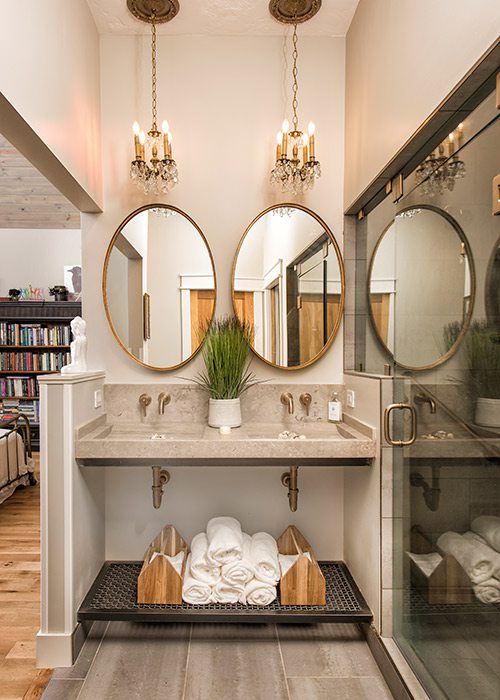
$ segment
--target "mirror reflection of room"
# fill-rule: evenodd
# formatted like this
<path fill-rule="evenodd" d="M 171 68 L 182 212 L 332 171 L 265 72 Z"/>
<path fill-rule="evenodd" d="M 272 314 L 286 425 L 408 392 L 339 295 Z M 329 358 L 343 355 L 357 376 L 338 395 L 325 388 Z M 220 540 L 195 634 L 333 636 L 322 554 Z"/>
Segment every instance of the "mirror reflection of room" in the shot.
<path fill-rule="evenodd" d="M 234 271 L 233 300 L 237 316 L 253 327 L 255 352 L 271 364 L 289 368 L 307 365 L 321 354 L 334 337 L 341 319 L 343 274 L 336 242 L 324 223 L 306 210 L 290 206 L 278 206 L 259 216 L 247 230 L 237 255 Z"/>
<path fill-rule="evenodd" d="M 439 362 L 455 345 L 469 317 L 474 286 L 472 266 L 464 235 L 447 214 L 429 206 L 422 205 L 401 211 L 382 235 L 373 255 L 370 273 L 370 310 L 378 336 L 400 366 L 411 368 L 424 368 Z"/>
<path fill-rule="evenodd" d="M 190 358 L 198 349 L 213 315 L 215 300 L 215 278 L 211 257 L 205 240 L 193 222 L 181 212 L 172 208 L 156 205 L 134 214 L 118 231 L 113 240 L 105 273 L 106 305 L 114 330 L 125 349 L 139 361 L 149 366 L 160 368 L 177 366 Z"/>

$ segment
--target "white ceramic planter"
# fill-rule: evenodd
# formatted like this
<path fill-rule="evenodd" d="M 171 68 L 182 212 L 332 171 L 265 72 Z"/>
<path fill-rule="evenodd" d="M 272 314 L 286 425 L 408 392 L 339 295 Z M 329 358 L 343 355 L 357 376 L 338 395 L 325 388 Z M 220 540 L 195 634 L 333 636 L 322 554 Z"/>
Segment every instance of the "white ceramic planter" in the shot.
<path fill-rule="evenodd" d="M 239 427 L 242 421 L 241 414 L 241 409 L 240 398 L 227 400 L 220 400 L 209 398 L 209 407 L 208 424 L 212 427 L 219 428 L 223 426 L 235 427 Z"/>
<path fill-rule="evenodd" d="M 476 405 L 474 422 L 478 425 L 486 427 L 500 428 L 500 399 L 482 398 L 477 398 Z"/>

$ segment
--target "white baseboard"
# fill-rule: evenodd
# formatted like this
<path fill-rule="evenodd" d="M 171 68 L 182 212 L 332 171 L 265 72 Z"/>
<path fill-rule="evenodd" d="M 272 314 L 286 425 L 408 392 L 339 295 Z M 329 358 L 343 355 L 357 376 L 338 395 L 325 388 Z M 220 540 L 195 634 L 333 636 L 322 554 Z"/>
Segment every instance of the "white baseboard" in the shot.
<path fill-rule="evenodd" d="M 36 664 L 37 668 L 45 668 L 68 667 L 72 666 L 76 659 L 87 636 L 87 629 L 79 622 L 71 634 L 63 633 L 43 633 L 39 631 L 36 638 Z"/>

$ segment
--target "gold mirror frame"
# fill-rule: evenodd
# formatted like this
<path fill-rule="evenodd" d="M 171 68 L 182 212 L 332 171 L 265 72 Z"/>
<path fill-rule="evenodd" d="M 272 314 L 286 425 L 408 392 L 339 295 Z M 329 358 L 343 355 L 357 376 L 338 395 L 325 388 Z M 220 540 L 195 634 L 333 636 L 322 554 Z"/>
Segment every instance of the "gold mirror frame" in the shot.
<path fill-rule="evenodd" d="M 209 257 L 212 267 L 214 279 L 214 301 L 212 314 L 209 325 L 213 322 L 217 298 L 217 282 L 215 265 L 213 255 L 206 237 L 201 229 L 191 217 L 182 210 L 172 205 L 163 203 L 152 203 L 140 207 L 130 213 L 121 223 L 116 230 L 108 246 L 105 257 L 102 278 L 102 292 L 105 312 L 107 320 L 114 337 L 126 354 L 138 364 L 149 369 L 160 372 L 173 371 L 187 364 L 196 356 L 203 346 L 203 340 L 199 345 L 197 349 L 185 360 L 175 365 L 164 367 L 153 366 L 143 362 L 136 357 L 125 347 L 117 333 L 111 318 L 107 301 L 106 280 L 110 256 L 117 238 L 130 220 L 141 212 L 156 208 L 168 209 L 177 213 L 185 217 L 197 231 L 206 246 Z"/>
<path fill-rule="evenodd" d="M 286 366 L 274 363 L 264 357 L 251 346 L 251 349 L 255 356 L 271 367 L 287 371 L 292 371 L 304 369 L 319 360 L 326 352 L 331 345 L 336 336 L 342 320 L 345 300 L 345 276 L 343 258 L 338 244 L 331 230 L 320 216 L 310 209 L 300 204 L 287 202 L 283 203 L 278 203 L 270 206 L 258 214 L 247 227 L 239 242 L 233 261 L 231 283 L 231 291 L 233 311 L 237 318 L 237 310 L 235 296 L 235 282 L 236 266 L 241 248 L 247 235 L 258 220 L 273 210 L 283 208 L 292 208 L 300 210 L 308 214 L 316 220 L 324 230 L 329 237 L 336 253 L 340 271 L 341 293 L 340 307 L 337 319 L 330 335 L 320 352 L 312 358 L 306 362 L 295 366 Z"/>
<path fill-rule="evenodd" d="M 453 228 L 464 246 L 469 262 L 471 293 L 471 301 L 460 332 L 454 344 L 447 352 L 432 363 L 418 367 L 402 364 L 395 359 L 394 354 L 387 346 L 379 332 L 372 310 L 370 286 L 374 263 L 377 252 L 383 238 L 394 223 L 394 219 L 384 228 L 377 241 L 371 257 L 367 273 L 367 305 L 371 325 L 377 339 L 392 361 L 400 368 L 412 371 L 424 371 L 432 369 L 446 362 L 456 353 L 463 339 L 469 328 L 471 322 L 476 292 L 476 284 L 475 271 L 471 248 L 463 230 L 455 219 L 445 211 L 436 206 L 425 204 L 416 204 L 404 208 L 397 212 L 396 216 L 408 210 L 419 209 L 430 210 L 443 217 Z"/>

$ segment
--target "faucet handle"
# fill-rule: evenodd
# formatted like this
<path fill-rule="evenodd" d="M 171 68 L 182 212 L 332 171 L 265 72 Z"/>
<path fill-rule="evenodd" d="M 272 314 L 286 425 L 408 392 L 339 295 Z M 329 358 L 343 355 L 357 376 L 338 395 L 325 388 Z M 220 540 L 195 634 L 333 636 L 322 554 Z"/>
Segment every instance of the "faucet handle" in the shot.
<path fill-rule="evenodd" d="M 139 403 L 144 417 L 146 417 L 146 412 L 147 414 L 146 408 L 150 405 L 152 400 L 150 396 L 144 393 L 140 395 L 139 399 Z"/>
<path fill-rule="evenodd" d="M 304 406 L 306 412 L 306 416 L 309 416 L 309 412 L 312 401 L 312 397 L 310 393 L 304 393 L 300 395 L 299 399 L 300 403 Z"/>

